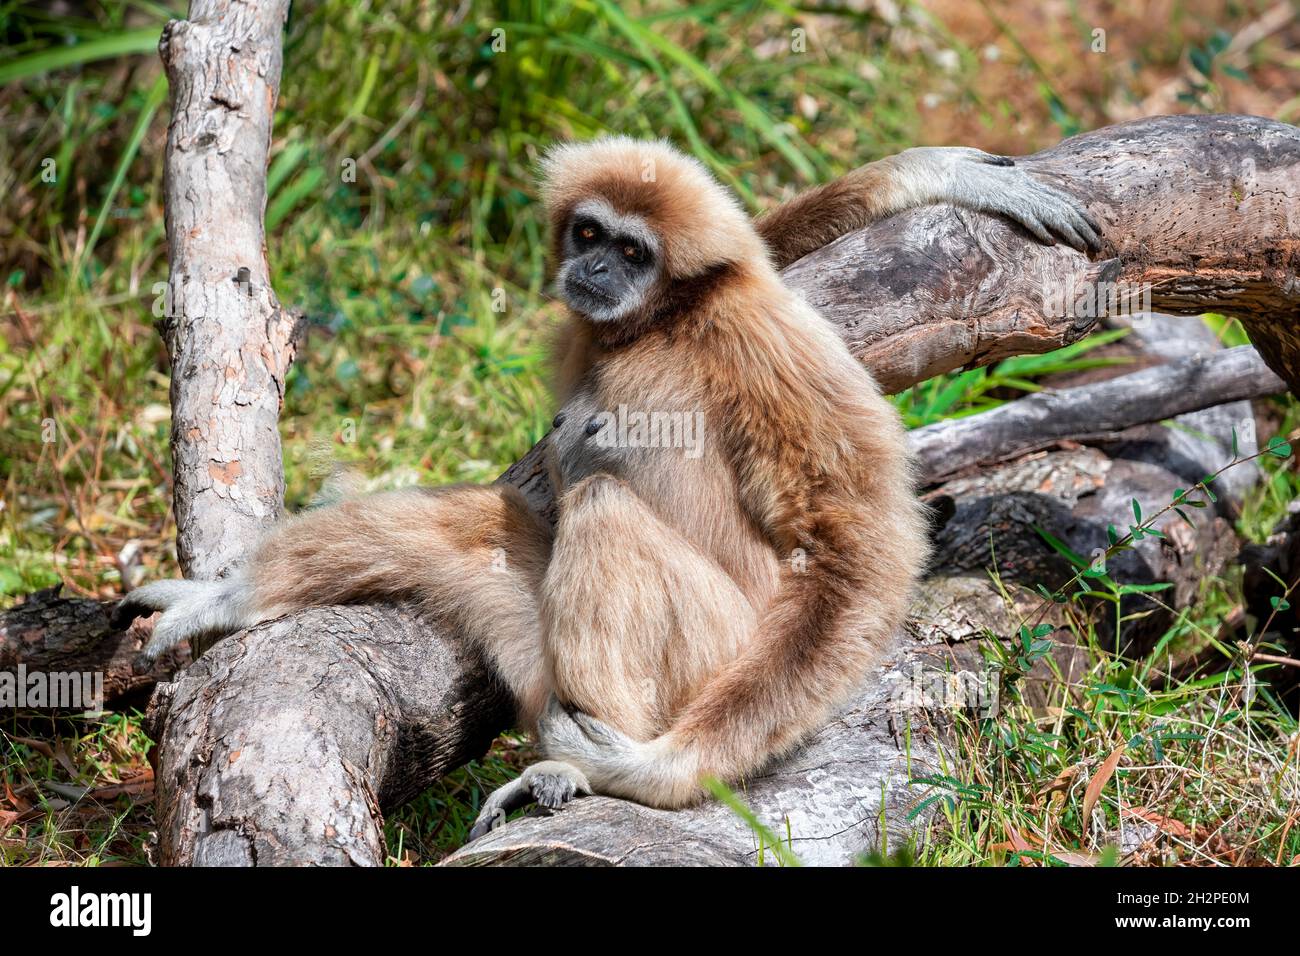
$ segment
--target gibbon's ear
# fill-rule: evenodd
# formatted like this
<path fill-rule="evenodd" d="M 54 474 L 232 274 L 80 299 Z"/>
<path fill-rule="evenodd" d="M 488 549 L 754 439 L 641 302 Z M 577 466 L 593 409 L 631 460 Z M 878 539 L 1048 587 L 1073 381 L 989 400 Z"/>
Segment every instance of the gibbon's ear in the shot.
<path fill-rule="evenodd" d="M 683 154 L 666 141 L 642 141 L 621 137 L 605 137 L 587 142 L 555 145 L 541 162 L 541 190 L 551 227 L 553 262 L 557 267 L 562 258 L 563 232 L 575 207 L 584 200 L 599 199 L 609 203 L 617 213 L 640 216 L 660 239 L 667 277 L 673 281 L 697 276 L 726 263 L 768 263 L 768 250 L 737 201 L 698 161 Z"/>

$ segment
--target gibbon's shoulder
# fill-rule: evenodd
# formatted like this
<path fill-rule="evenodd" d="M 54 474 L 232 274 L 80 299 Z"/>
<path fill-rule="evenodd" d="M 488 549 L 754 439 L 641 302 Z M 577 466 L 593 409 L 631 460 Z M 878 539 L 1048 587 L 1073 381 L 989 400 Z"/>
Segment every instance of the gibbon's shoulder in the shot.
<path fill-rule="evenodd" d="M 541 162 L 541 191 L 554 237 L 558 237 L 580 203 L 594 200 L 607 203 L 616 213 L 641 217 L 662 243 L 666 273 L 672 280 L 698 276 L 725 263 L 766 262 L 768 251 L 739 202 L 699 161 L 682 153 L 665 140 L 639 140 L 624 136 L 609 136 L 581 143 L 563 143 L 550 149 Z"/>

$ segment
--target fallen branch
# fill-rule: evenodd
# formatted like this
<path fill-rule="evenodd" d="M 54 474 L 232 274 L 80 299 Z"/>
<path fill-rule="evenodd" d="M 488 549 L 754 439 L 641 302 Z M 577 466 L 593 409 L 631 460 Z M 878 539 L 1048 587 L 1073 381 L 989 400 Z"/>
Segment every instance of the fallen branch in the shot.
<path fill-rule="evenodd" d="M 1125 429 L 1230 402 L 1263 397 L 1287 391 L 1286 383 L 1269 369 L 1252 346 L 1243 346 L 1203 356 L 1196 356 L 1091 385 L 1057 391 L 1043 391 L 979 414 L 940 422 L 911 432 L 912 445 L 923 473 L 930 482 L 990 461 L 1010 459 L 1066 439 L 1082 443 L 1112 437 Z"/>
<path fill-rule="evenodd" d="M 1089 309 L 1089 298 L 1110 282 L 1131 293 L 1149 287 L 1152 311 L 1180 314 L 1224 313 L 1240 317 L 1266 362 L 1295 391 L 1300 382 L 1300 340 L 1293 334 L 1300 310 L 1300 128 L 1255 116 L 1157 116 L 1086 133 L 1018 161 L 1081 197 L 1105 228 L 1103 258 L 1095 263 L 1065 246 L 1043 247 L 1003 220 L 940 206 L 919 209 L 879 223 L 822 248 L 786 269 L 785 279 L 843 331 L 847 342 L 889 392 L 963 366 L 984 365 L 1012 355 L 1044 352 L 1074 342 L 1092 330 L 1103 312 Z"/>
<path fill-rule="evenodd" d="M 190 658 L 187 646 L 173 649 L 145 669 L 135 663 L 149 636 L 150 628 L 144 620 L 123 632 L 112 628 L 107 617 L 110 606 L 92 599 L 60 597 L 58 587 L 28 595 L 23 602 L 0 613 L 0 671 L 16 673 L 20 664 L 29 673 L 96 673 L 102 675 L 105 707 L 111 707 L 124 698 L 141 695 L 188 663 Z"/>

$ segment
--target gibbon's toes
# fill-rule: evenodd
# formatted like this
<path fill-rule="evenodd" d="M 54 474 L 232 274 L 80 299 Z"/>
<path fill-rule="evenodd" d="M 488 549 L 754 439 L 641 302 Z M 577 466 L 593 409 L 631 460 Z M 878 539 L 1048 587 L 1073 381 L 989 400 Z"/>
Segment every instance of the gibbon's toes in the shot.
<path fill-rule="evenodd" d="M 545 761 L 527 768 L 523 776 L 527 783 L 536 802 L 547 809 L 557 810 L 580 794 L 590 794 L 592 790 L 586 776 L 577 768 L 561 761 Z"/>
<path fill-rule="evenodd" d="M 532 799 L 530 790 L 523 778 L 520 777 L 499 788 L 488 797 L 470 831 L 468 839 L 471 841 L 502 825 L 510 812 L 529 803 Z"/>

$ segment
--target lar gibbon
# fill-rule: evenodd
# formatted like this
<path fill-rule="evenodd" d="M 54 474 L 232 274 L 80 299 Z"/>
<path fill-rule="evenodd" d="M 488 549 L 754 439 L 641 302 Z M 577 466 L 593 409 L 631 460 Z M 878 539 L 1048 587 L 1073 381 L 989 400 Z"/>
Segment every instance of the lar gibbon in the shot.
<path fill-rule="evenodd" d="M 528 799 L 555 806 L 579 792 L 598 792 L 670 809 L 698 800 L 706 775 L 733 782 L 799 743 L 845 701 L 904 616 L 928 546 L 900 417 L 831 326 L 783 282 L 777 269 L 857 227 L 906 208 L 939 201 L 1006 215 L 1049 243 L 1056 237 L 1081 250 L 1099 247 L 1099 229 L 1080 204 L 1006 160 L 969 149 L 912 149 L 801 195 L 754 223 L 702 165 L 666 144 L 617 138 L 557 147 L 544 159 L 543 196 L 551 227 L 556 290 L 572 314 L 558 360 L 560 410 L 549 438 L 549 463 L 560 515 L 553 531 L 509 485 L 382 493 L 307 512 L 272 529 L 240 571 L 218 581 L 158 581 L 129 593 L 118 619 L 161 609 L 147 653 L 154 655 L 185 637 L 240 629 L 308 606 L 412 598 L 483 649 L 516 696 L 520 724 L 535 731 L 546 760 L 488 800 L 476 833 Z M 629 416 L 700 424 L 689 449 L 624 427 Z"/>

